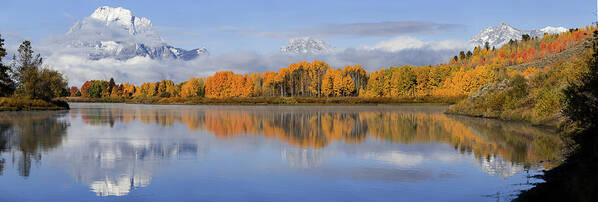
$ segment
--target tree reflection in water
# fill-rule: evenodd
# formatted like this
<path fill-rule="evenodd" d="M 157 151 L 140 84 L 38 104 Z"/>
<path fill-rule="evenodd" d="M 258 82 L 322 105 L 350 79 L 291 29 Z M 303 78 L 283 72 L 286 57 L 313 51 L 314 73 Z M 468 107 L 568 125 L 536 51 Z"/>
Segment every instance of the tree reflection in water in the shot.
<path fill-rule="evenodd" d="M 32 162 L 40 162 L 42 156 L 42 152 L 58 147 L 61 143 L 67 134 L 66 130 L 70 124 L 63 118 L 66 115 L 67 111 L 55 111 L 37 112 L 4 112 L 0 113 L 0 176 L 4 170 L 4 165 L 7 160 L 4 154 L 10 154 L 11 158 L 12 164 L 16 164 L 19 175 L 27 178 L 30 174 Z"/>
<path fill-rule="evenodd" d="M 93 125 L 113 125 L 118 122 L 140 121 L 147 124 L 158 124 L 162 126 L 168 126 L 178 123 L 184 124 L 191 130 L 205 130 L 220 138 L 231 138 L 235 136 L 265 136 L 301 148 L 320 149 L 334 142 L 343 142 L 347 144 L 360 144 L 368 137 L 384 141 L 404 144 L 427 143 L 442 143 L 449 144 L 462 153 L 473 153 L 482 166 L 506 166 L 505 163 L 513 163 L 528 167 L 542 162 L 545 167 L 555 166 L 558 162 L 552 161 L 560 158 L 560 150 L 562 143 L 559 137 L 546 130 L 519 123 L 509 123 L 495 120 L 450 116 L 440 113 L 438 107 L 404 107 L 400 110 L 390 107 L 361 107 L 357 108 L 337 107 L 204 107 L 184 109 L 156 108 L 145 107 L 137 108 L 111 107 L 113 108 L 89 108 L 75 109 L 74 113 L 80 113 L 85 123 Z M 509 175 L 498 173 L 489 168 L 488 172 L 498 175 Z M 508 162 L 501 163 L 503 159 Z"/>

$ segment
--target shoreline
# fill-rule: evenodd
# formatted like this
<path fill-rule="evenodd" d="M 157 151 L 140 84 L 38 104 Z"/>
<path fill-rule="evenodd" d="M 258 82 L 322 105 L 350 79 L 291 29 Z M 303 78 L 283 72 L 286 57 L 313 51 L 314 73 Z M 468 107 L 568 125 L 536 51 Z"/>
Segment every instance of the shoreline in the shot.
<path fill-rule="evenodd" d="M 535 123 L 531 121 L 523 119 L 511 119 L 492 116 L 477 115 L 469 114 L 464 113 L 452 112 L 447 109 L 448 110 L 444 112 L 444 114 L 454 116 L 458 116 L 474 118 L 486 119 L 497 120 L 506 122 L 521 123 L 528 124 L 534 127 L 550 130 L 556 133 L 559 133 L 561 129 L 560 126 L 561 123 L 556 121 L 549 122 L 545 123 Z"/>
<path fill-rule="evenodd" d="M 37 99 L 20 98 L 8 97 L 0 97 L 0 111 L 44 111 L 49 110 L 47 111 L 64 110 L 69 110 L 70 108 L 67 101 L 59 100 L 53 100 L 49 101 Z"/>
<path fill-rule="evenodd" d="M 184 105 L 260 105 L 258 106 L 268 105 L 345 105 L 349 106 L 354 105 L 450 105 L 456 103 L 459 98 L 450 98 L 446 99 L 442 98 L 427 97 L 413 98 L 365 98 L 353 97 L 331 98 L 318 98 L 296 97 L 268 97 L 228 98 L 162 98 L 158 97 L 142 98 L 125 98 L 119 97 L 97 98 L 66 97 L 59 100 L 76 103 L 78 102 L 89 103 L 124 103 L 129 104 Z"/>

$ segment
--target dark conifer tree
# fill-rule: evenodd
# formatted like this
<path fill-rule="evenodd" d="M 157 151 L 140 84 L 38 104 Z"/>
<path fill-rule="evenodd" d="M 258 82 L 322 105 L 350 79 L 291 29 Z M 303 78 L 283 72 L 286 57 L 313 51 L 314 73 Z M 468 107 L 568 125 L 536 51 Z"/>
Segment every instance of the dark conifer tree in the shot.
<path fill-rule="evenodd" d="M 6 49 L 4 47 L 4 38 L 3 40 L 0 34 L 0 97 L 3 97 L 12 95 L 15 89 L 15 85 L 13 80 L 11 78 L 10 70 L 9 66 L 4 65 L 1 59 L 7 55 Z"/>
<path fill-rule="evenodd" d="M 459 59 L 462 60 L 466 59 L 466 56 L 464 51 L 461 51 L 459 54 Z"/>
<path fill-rule="evenodd" d="M 116 86 L 115 82 L 113 78 L 110 78 L 109 83 L 109 90 L 111 94 L 112 92 L 112 91 L 114 87 L 115 86 Z"/>
<path fill-rule="evenodd" d="M 25 41 L 19 46 L 18 53 L 18 57 L 14 58 L 14 61 L 16 65 L 14 68 L 15 78 L 17 82 L 17 87 L 20 87 L 29 80 L 33 79 L 33 72 L 37 71 L 38 67 L 42 65 L 42 59 L 39 54 L 35 55 L 31 45 L 30 41 Z"/>

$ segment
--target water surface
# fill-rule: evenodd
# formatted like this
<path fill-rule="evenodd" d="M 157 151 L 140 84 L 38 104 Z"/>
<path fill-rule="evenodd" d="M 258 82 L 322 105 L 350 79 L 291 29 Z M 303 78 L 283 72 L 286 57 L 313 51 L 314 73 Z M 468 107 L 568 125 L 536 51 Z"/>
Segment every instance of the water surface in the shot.
<path fill-rule="evenodd" d="M 518 123 L 444 115 L 444 107 L 384 106 L 183 106 L 73 103 L 71 111 L 0 112 L 0 201 L 237 201 L 502 201 L 510 199 L 520 190 L 529 188 L 537 180 L 528 177 L 556 165 L 545 161 L 558 159 L 562 141 L 549 131 Z"/>

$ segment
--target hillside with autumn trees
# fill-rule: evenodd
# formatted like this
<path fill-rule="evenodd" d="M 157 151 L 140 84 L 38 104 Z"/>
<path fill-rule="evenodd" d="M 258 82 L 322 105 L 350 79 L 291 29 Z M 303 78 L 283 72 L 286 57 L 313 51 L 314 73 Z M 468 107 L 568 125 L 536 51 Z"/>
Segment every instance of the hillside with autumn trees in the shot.
<path fill-rule="evenodd" d="M 302 99 L 312 98 L 327 99 L 339 98 L 373 100 L 380 99 L 411 100 L 426 102 L 437 102 L 448 103 L 461 102 L 484 86 L 519 79 L 526 85 L 543 77 L 550 77 L 558 74 L 572 79 L 583 70 L 572 67 L 564 67 L 566 62 L 574 62 L 574 59 L 568 58 L 564 61 L 557 60 L 538 64 L 546 64 L 546 66 L 524 65 L 548 57 L 557 55 L 569 49 L 583 49 L 583 44 L 589 40 L 596 27 L 589 26 L 579 29 L 572 29 L 567 32 L 558 34 L 547 34 L 540 38 L 524 35 L 522 41 L 512 41 L 499 48 L 479 46 L 470 51 L 462 51 L 445 64 L 422 66 L 396 66 L 369 72 L 359 65 L 347 66 L 343 68 L 332 67 L 325 62 L 316 60 L 311 62 L 302 61 L 271 72 L 240 74 L 229 71 L 222 71 L 206 78 L 192 78 L 179 84 L 169 80 L 144 83 L 140 85 L 125 83 L 118 84 L 112 81 L 94 80 L 85 82 L 81 88 L 73 87 L 70 90 L 72 97 L 95 98 L 120 101 L 130 100 L 145 101 L 149 100 L 153 103 L 185 103 L 184 100 L 195 99 L 266 98 L 279 98 Z M 501 115 L 480 112 L 471 114 L 478 116 L 501 117 Z M 453 108 L 453 112 L 467 114 L 464 110 Z M 559 101 L 546 100 L 545 106 Z M 551 113 L 555 109 L 544 109 L 543 113 Z M 541 98 L 551 92 L 541 92 Z"/>

